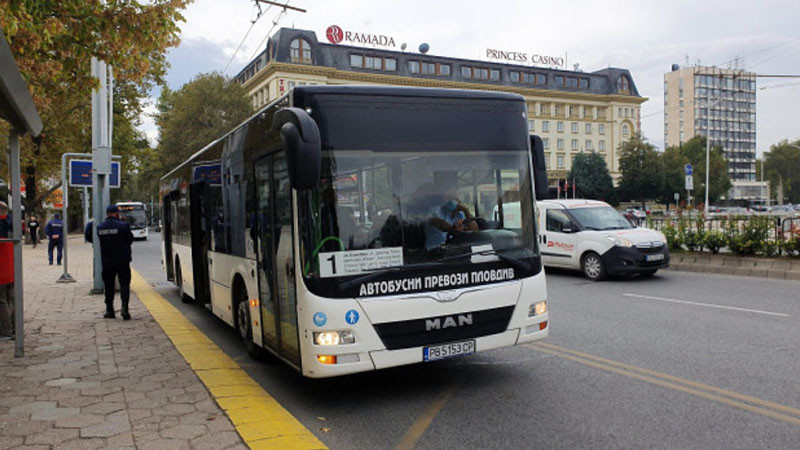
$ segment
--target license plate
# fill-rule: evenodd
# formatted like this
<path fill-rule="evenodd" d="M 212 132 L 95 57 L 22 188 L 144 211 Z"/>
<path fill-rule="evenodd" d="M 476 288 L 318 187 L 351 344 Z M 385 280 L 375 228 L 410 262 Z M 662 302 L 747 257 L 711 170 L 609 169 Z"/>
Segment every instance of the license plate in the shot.
<path fill-rule="evenodd" d="M 650 255 L 646 255 L 646 261 L 659 261 L 664 260 L 664 254 L 654 254 Z"/>
<path fill-rule="evenodd" d="M 464 341 L 426 347 L 423 348 L 423 357 L 425 362 L 447 358 L 472 354 L 475 353 L 475 340 L 467 340 L 469 341 Z"/>

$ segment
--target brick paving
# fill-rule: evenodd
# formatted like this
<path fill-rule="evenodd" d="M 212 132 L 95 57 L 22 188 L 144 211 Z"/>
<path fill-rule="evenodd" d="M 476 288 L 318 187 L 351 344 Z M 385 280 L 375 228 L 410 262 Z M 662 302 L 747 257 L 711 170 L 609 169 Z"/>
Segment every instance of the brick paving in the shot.
<path fill-rule="evenodd" d="M 41 449 L 141 448 L 164 449 L 202 448 L 225 449 L 247 448 L 228 418 L 190 367 L 132 291 L 130 305 L 132 321 L 103 319 L 104 305 L 102 295 L 90 295 L 92 266 L 91 247 L 76 236 L 70 238 L 70 272 L 77 283 L 61 284 L 55 282 L 63 270 L 61 266 L 47 264 L 46 245 L 24 246 L 25 336 L 25 358 L 14 358 L 14 341 L 0 342 L 0 448 Z M 119 310 L 119 294 L 114 305 Z"/>

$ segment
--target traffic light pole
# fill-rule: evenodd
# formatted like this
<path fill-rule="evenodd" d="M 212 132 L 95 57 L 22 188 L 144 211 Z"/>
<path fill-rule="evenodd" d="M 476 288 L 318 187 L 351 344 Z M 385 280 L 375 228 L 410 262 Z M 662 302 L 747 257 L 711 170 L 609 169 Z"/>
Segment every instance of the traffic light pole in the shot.
<path fill-rule="evenodd" d="M 110 202 L 109 180 L 111 172 L 111 139 L 112 133 L 113 77 L 105 62 L 100 61 L 93 57 L 91 61 L 91 74 L 100 80 L 99 89 L 92 91 L 92 185 L 94 230 L 102 222 L 105 208 Z M 103 293 L 101 249 L 99 239 L 93 239 L 94 260 L 93 293 Z"/>

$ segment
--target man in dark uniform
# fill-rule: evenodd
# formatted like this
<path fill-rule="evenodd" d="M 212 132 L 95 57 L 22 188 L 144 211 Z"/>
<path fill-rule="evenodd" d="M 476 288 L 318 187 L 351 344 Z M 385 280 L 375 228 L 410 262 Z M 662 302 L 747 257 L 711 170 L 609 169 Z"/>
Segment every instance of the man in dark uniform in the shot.
<path fill-rule="evenodd" d="M 45 233 L 48 238 L 48 254 L 49 264 L 53 265 L 53 249 L 57 247 L 57 264 L 61 265 L 63 246 L 63 223 L 61 219 L 60 214 L 56 213 L 53 219 L 48 222 L 45 227 Z"/>
<path fill-rule="evenodd" d="M 97 227 L 97 235 L 100 241 L 102 265 L 102 276 L 104 283 L 106 310 L 104 318 L 115 318 L 113 303 L 115 292 L 115 278 L 119 277 L 121 300 L 122 304 L 121 315 L 124 320 L 130 320 L 129 307 L 131 273 L 130 264 L 132 260 L 131 247 L 133 236 L 129 226 L 125 221 L 120 220 L 118 209 L 115 205 L 109 205 L 106 209 L 107 219 Z"/>
<path fill-rule="evenodd" d="M 39 229 L 40 225 L 38 220 L 35 215 L 31 215 L 31 216 L 28 222 L 28 229 L 30 233 L 33 248 L 36 248 L 39 240 Z"/>

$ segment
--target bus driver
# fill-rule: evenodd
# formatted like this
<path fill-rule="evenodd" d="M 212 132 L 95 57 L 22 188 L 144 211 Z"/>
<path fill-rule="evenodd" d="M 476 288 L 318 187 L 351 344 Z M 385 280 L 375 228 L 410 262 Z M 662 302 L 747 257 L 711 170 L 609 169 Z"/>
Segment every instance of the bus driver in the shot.
<path fill-rule="evenodd" d="M 429 212 L 430 219 L 425 225 L 425 244 L 426 250 L 430 251 L 439 247 L 446 242 L 448 234 L 452 232 L 477 231 L 478 227 L 477 223 L 467 207 L 460 202 L 457 190 L 451 188 L 443 197 L 443 204 L 432 208 Z"/>

